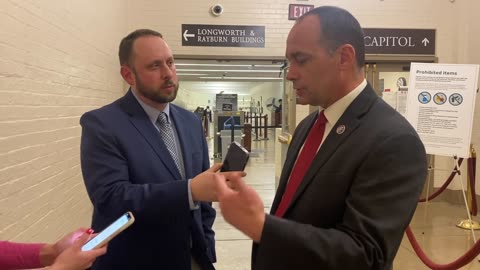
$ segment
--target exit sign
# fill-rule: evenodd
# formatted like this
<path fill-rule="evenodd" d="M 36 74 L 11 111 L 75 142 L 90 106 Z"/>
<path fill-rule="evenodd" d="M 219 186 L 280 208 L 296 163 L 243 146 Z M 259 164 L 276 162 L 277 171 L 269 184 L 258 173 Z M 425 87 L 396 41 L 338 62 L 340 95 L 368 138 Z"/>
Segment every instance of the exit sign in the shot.
<path fill-rule="evenodd" d="M 314 5 L 293 4 L 290 4 L 289 7 L 289 20 L 296 20 L 304 14 L 313 9 Z"/>

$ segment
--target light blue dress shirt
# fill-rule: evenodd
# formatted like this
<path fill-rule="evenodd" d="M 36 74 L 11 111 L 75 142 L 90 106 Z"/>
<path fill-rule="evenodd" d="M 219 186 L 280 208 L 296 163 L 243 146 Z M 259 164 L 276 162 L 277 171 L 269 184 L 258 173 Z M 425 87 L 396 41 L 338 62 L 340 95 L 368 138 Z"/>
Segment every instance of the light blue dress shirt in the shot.
<path fill-rule="evenodd" d="M 169 103 L 167 103 L 163 111 L 167 115 L 167 119 L 171 126 L 174 132 L 175 141 L 175 145 L 179 159 L 181 164 L 180 165 L 181 175 L 185 177 L 185 170 L 183 157 L 181 145 L 179 140 L 177 131 L 173 120 L 170 116 Z M 160 132 L 159 128 L 156 123 L 159 115 L 163 112 L 158 110 L 157 109 L 146 104 L 139 98 L 138 98 L 134 89 L 131 90 L 134 96 L 146 113 L 151 121 L 153 126 Z M 198 204 L 193 201 L 191 190 L 191 179 L 188 179 L 188 195 L 190 210 L 195 210 L 199 208 Z"/>

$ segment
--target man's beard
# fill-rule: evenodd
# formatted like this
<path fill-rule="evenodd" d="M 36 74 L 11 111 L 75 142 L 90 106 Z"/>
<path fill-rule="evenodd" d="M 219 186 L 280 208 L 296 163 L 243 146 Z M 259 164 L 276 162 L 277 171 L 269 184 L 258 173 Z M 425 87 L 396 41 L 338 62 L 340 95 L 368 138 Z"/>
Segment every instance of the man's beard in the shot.
<path fill-rule="evenodd" d="M 169 80 L 164 82 L 160 87 L 154 88 L 150 88 L 145 86 L 139 78 L 140 77 L 136 76 L 136 90 L 140 93 L 145 97 L 151 100 L 162 104 L 172 102 L 176 98 L 179 86 L 179 84 L 174 82 L 173 80 Z M 170 94 L 164 94 L 162 93 L 162 89 L 169 86 L 174 86 L 174 91 Z"/>

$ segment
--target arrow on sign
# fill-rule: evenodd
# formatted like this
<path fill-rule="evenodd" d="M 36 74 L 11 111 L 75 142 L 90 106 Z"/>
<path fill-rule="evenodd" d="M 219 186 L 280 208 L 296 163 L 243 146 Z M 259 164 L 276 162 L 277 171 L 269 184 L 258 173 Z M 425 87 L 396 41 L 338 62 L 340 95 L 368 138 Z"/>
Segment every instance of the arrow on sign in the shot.
<path fill-rule="evenodd" d="M 191 37 L 195 37 L 195 34 L 188 34 L 188 30 L 185 30 L 184 34 L 183 32 L 183 36 L 186 42 L 187 40 L 188 42 L 188 38 Z"/>
<path fill-rule="evenodd" d="M 422 43 L 424 44 L 425 48 L 429 42 L 430 41 L 426 38 L 425 37 L 422 41 Z"/>

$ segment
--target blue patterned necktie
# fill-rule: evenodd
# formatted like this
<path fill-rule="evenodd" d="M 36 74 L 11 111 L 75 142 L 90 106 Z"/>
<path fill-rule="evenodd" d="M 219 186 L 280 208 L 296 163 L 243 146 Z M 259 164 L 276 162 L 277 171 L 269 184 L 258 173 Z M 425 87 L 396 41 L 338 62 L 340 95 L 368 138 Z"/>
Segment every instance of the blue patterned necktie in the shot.
<path fill-rule="evenodd" d="M 182 172 L 183 171 L 180 167 L 181 161 L 180 163 L 179 156 L 177 153 L 177 148 L 175 142 L 174 133 L 172 127 L 168 121 L 167 117 L 169 117 L 163 112 L 159 114 L 158 120 L 157 120 L 160 133 L 160 134 L 167 149 L 174 161 L 178 170 L 180 173 L 183 179 L 185 178 Z"/>

